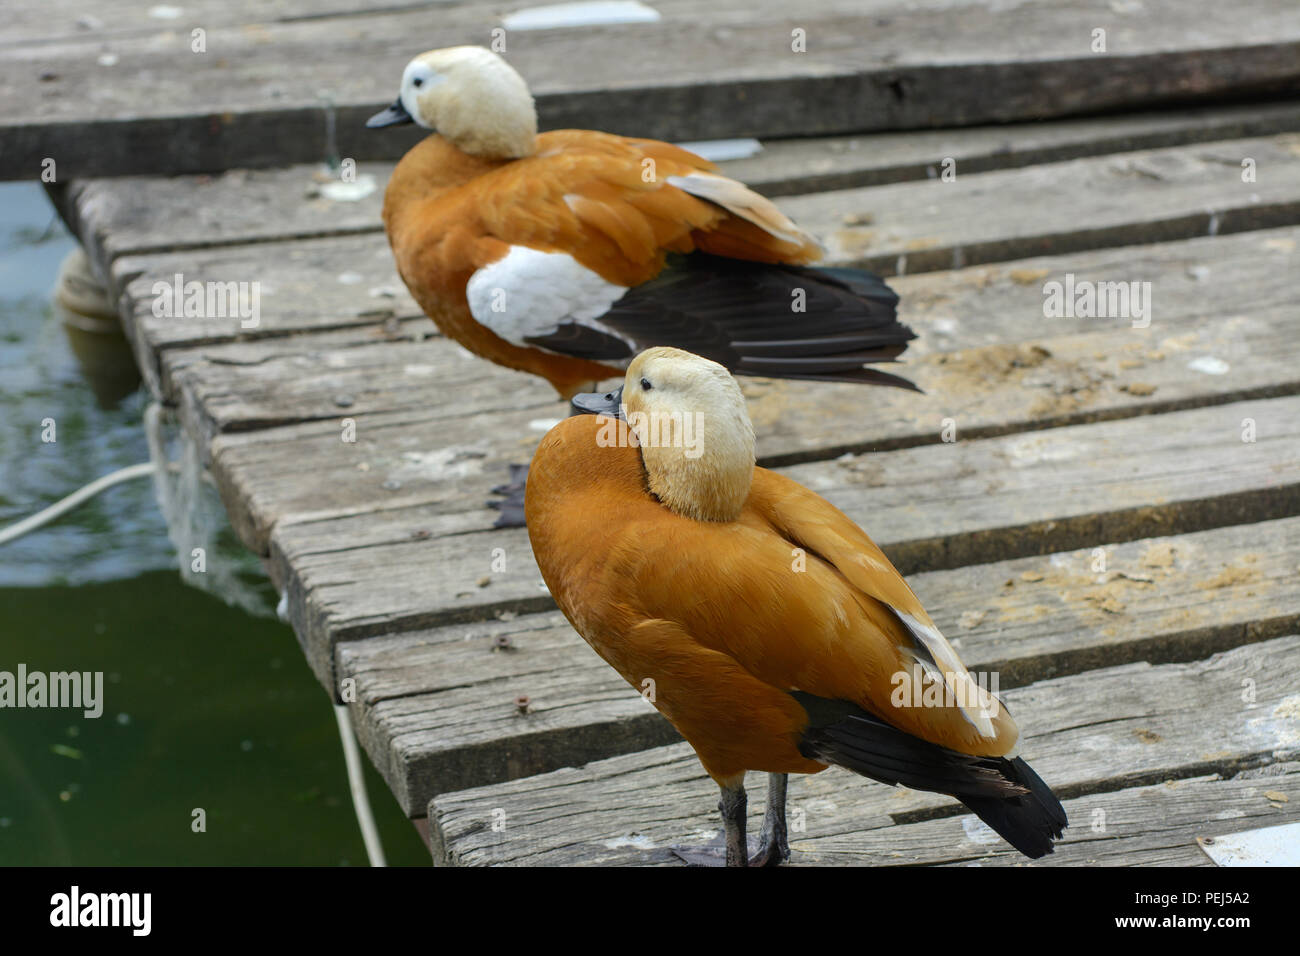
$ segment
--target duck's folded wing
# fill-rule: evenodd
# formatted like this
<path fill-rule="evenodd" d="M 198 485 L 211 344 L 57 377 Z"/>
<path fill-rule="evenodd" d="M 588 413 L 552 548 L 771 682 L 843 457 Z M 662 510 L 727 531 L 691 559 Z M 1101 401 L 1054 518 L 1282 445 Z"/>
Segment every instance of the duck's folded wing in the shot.
<path fill-rule="evenodd" d="M 782 536 L 826 564 L 854 590 L 885 608 L 903 626 L 888 633 L 903 657 L 914 662 L 924 678 L 941 681 L 948 698 L 956 701 L 956 711 L 977 733 L 983 744 L 981 752 L 999 752 L 1002 743 L 1009 751 L 1015 742 L 1016 728 L 995 696 L 991 700 L 986 683 L 980 683 L 972 676 L 902 576 L 870 537 L 853 521 L 819 495 L 780 474 L 757 468 L 751 501 Z"/>
<path fill-rule="evenodd" d="M 675 145 L 653 140 L 630 139 L 585 131 L 565 131 L 551 136 L 565 137 L 575 153 L 599 149 L 608 159 L 608 168 L 601 168 L 598 178 L 611 177 L 620 192 L 613 193 L 602 184 L 582 183 L 565 198 L 590 229 L 601 233 L 611 221 L 609 203 L 623 202 L 643 212 L 654 224 L 657 238 L 664 249 L 676 249 L 681 228 L 686 226 L 695 248 L 714 254 L 766 262 L 809 263 L 822 257 L 821 245 L 785 215 L 770 200 L 736 180 L 720 174 L 714 164 Z M 635 170 L 637 182 L 629 182 L 625 174 L 629 168 Z M 713 214 L 702 224 L 699 217 L 704 209 Z M 610 236 L 617 239 L 618 225 Z"/>
<path fill-rule="evenodd" d="M 877 277 L 851 270 L 813 270 L 796 265 L 816 257 L 817 245 L 764 198 L 715 172 L 701 159 L 670 145 L 569 131 L 535 156 L 483 176 L 472 208 L 485 233 L 466 291 L 472 316 L 511 344 L 621 366 L 645 348 L 666 344 L 704 355 L 739 373 L 796 378 L 843 380 L 914 387 L 904 379 L 862 366 L 894 360 L 914 334 L 896 319 L 897 296 Z"/>
<path fill-rule="evenodd" d="M 805 263 L 820 257 L 820 246 L 777 210 L 775 206 L 740 183 L 714 173 L 712 164 L 669 144 L 628 139 L 589 131 L 558 131 L 540 136 L 538 153 L 481 175 L 447 200 L 444 209 L 463 204 L 465 214 L 476 220 L 484 234 L 506 243 L 570 255 L 609 282 L 628 287 L 650 280 L 660 271 L 667 253 L 701 251 L 773 262 Z"/>
<path fill-rule="evenodd" d="M 636 572 L 621 575 L 648 615 L 676 620 L 699 642 L 730 655 L 759 679 L 780 688 L 851 703 L 924 740 L 966 754 L 1000 756 L 1013 752 L 1019 731 L 997 696 L 992 677 L 978 679 L 970 673 L 881 550 L 842 513 L 806 488 L 758 468 L 743 521 L 682 531 L 691 538 L 661 540 L 640 536 Z"/>

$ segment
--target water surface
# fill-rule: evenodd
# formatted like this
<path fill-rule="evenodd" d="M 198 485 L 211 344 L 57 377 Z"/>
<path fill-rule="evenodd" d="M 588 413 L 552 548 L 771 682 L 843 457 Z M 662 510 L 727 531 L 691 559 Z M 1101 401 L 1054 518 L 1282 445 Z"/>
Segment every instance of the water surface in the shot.
<path fill-rule="evenodd" d="M 221 529 L 222 561 L 234 562 L 262 614 L 251 614 L 181 582 L 172 542 L 148 478 L 111 489 L 50 525 L 0 548 L 0 670 L 104 672 L 104 715 L 88 719 L 78 710 L 0 708 L 0 864 L 244 864 L 365 865 L 366 858 L 354 817 L 331 702 L 307 667 L 292 631 L 268 613 L 275 601 L 255 559 L 237 547 L 228 528 Z M 149 397 L 140 389 L 117 401 L 103 401 L 88 382 L 49 301 L 59 265 L 74 243 L 58 225 L 40 186 L 0 183 L 0 527 L 8 526 L 106 473 L 150 459 L 141 417 Z M 428 853 L 384 784 L 367 762 L 368 787 L 390 864 L 428 864 Z M 56 442 L 41 442 L 43 419 L 56 420 Z M 203 809 L 207 832 L 194 832 L 195 809 Z"/>

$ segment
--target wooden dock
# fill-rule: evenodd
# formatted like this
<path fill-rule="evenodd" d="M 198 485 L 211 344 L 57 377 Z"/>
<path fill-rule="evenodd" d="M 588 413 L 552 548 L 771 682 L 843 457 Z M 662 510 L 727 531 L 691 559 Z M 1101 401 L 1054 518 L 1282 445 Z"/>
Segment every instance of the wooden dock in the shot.
<path fill-rule="evenodd" d="M 1073 826 L 1047 864 L 1209 864 L 1196 840 L 1300 819 L 1300 110 L 1300 9 L 1275 1 L 1142 0 L 1094 17 L 1091 4 L 1035 0 L 1004 12 L 958 0 L 872 4 L 815 0 L 795 19 L 777 2 L 655 3 L 661 23 L 511 34 L 509 56 L 538 90 L 544 125 L 582 125 L 680 140 L 758 135 L 761 154 L 724 163 L 827 244 L 828 260 L 892 275 L 904 319 L 918 332 L 905 371 L 926 393 L 746 379 L 761 462 L 815 489 L 862 524 L 900 567 L 971 668 L 996 672 L 1025 733 L 1023 751 L 1066 802 Z M 93 39 L 75 25 L 86 5 L 60 0 L 21 11 L 0 46 L 0 88 L 36 96 L 0 117 L 0 175 L 38 175 L 43 155 L 59 159 L 53 195 L 116 299 L 148 386 L 198 446 L 242 541 L 266 560 L 307 659 L 329 694 L 349 704 L 361 743 L 441 862 L 456 864 L 672 864 L 666 846 L 717 831 L 716 790 L 674 730 L 583 643 L 554 608 L 522 530 L 494 530 L 488 492 L 566 410 L 546 383 L 485 363 L 439 335 L 396 277 L 378 214 L 391 162 L 412 140 L 358 128 L 365 115 L 389 101 L 403 62 L 421 48 L 485 40 L 500 11 L 486 2 L 332 5 L 326 0 L 283 0 L 267 23 L 258 3 L 199 3 L 162 28 L 134 6 Z M 951 799 L 875 784 L 834 770 L 791 784 L 794 864 L 1016 863 L 1022 860 Z M 261 319 L 154 316 L 155 284 L 258 281 Z M 1044 316 L 1046 283 L 1150 283 L 1149 319 Z M 319 161 L 353 156 L 376 190 L 340 200 Z M 807 57 L 780 55 L 795 27 L 809 31 Z M 185 52 L 194 25 L 206 26 L 210 54 Z M 1109 30 L 1109 54 L 1089 52 L 1092 22 Z M 103 94 L 92 110 L 71 92 L 92 82 Z"/>

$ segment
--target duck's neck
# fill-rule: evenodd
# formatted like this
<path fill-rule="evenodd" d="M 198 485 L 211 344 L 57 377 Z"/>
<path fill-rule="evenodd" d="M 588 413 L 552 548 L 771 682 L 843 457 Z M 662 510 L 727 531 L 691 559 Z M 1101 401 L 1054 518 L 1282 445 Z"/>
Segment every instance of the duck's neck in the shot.
<path fill-rule="evenodd" d="M 649 488 L 662 503 L 672 511 L 695 520 L 725 522 L 737 519 L 748 497 L 755 467 L 753 431 L 748 418 L 722 420 L 704 412 L 665 422 L 644 422 L 637 430 Z"/>
<path fill-rule="evenodd" d="M 395 168 L 385 195 L 385 215 L 391 210 L 410 209 L 413 203 L 430 198 L 463 184 L 511 160 L 469 155 L 439 134 L 435 133 L 427 137 L 407 152 Z"/>

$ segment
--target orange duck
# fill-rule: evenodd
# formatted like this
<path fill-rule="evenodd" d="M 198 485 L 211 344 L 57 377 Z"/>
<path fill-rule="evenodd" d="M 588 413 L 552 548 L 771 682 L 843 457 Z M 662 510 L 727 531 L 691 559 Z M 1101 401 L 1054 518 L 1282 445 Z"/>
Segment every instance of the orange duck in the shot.
<path fill-rule="evenodd" d="M 408 152 L 395 168 L 385 195 L 383 217 L 400 275 L 416 300 L 442 330 L 473 352 L 504 366 L 542 376 L 565 398 L 594 382 L 622 374 L 631 358 L 647 346 L 672 344 L 706 356 L 741 374 L 839 380 L 910 386 L 905 380 L 862 366 L 897 358 L 914 334 L 894 318 L 897 298 L 880 279 L 862 271 L 801 269 L 820 256 L 820 246 L 761 195 L 717 173 L 714 164 L 671 144 L 586 130 L 560 130 L 539 134 L 533 99 L 520 75 L 496 54 L 482 47 L 464 46 L 426 52 L 408 63 L 397 102 L 367 122 L 373 127 L 412 122 L 436 132 Z"/>
<path fill-rule="evenodd" d="M 367 122 L 373 127 L 413 122 L 435 132 L 409 151 L 396 167 L 387 188 L 382 214 L 399 273 L 415 299 L 444 333 L 485 359 L 546 378 L 564 398 L 624 371 L 631 358 L 648 346 L 669 345 L 689 349 L 741 374 L 915 387 L 904 379 L 864 365 L 896 360 L 914 334 L 896 319 L 897 296 L 876 276 L 853 269 L 806 269 L 821 254 L 819 245 L 767 200 L 690 152 L 670 144 L 585 130 L 538 132 L 534 102 L 521 76 L 500 57 L 483 47 L 464 46 L 426 52 L 407 64 L 396 103 Z"/>
<path fill-rule="evenodd" d="M 563 613 L 594 649 L 638 690 L 653 686 L 653 703 L 689 742 L 720 789 L 727 865 L 771 865 L 788 858 L 784 807 L 788 773 L 816 773 L 834 764 L 876 780 L 955 796 L 1022 853 L 1035 858 L 1048 853 L 1068 822 L 1058 799 L 1016 752 L 1018 729 L 1002 703 L 970 674 L 901 576 L 867 534 L 826 500 L 778 473 L 755 467 L 753 431 L 739 387 L 727 370 L 713 361 L 672 348 L 652 348 L 631 361 L 621 390 L 574 398 L 576 410 L 594 413 L 567 418 L 548 432 L 535 453 L 526 488 L 526 524 L 541 573 Z M 752 770 L 771 774 L 761 845 L 751 861 L 745 837 L 745 773 Z"/>

